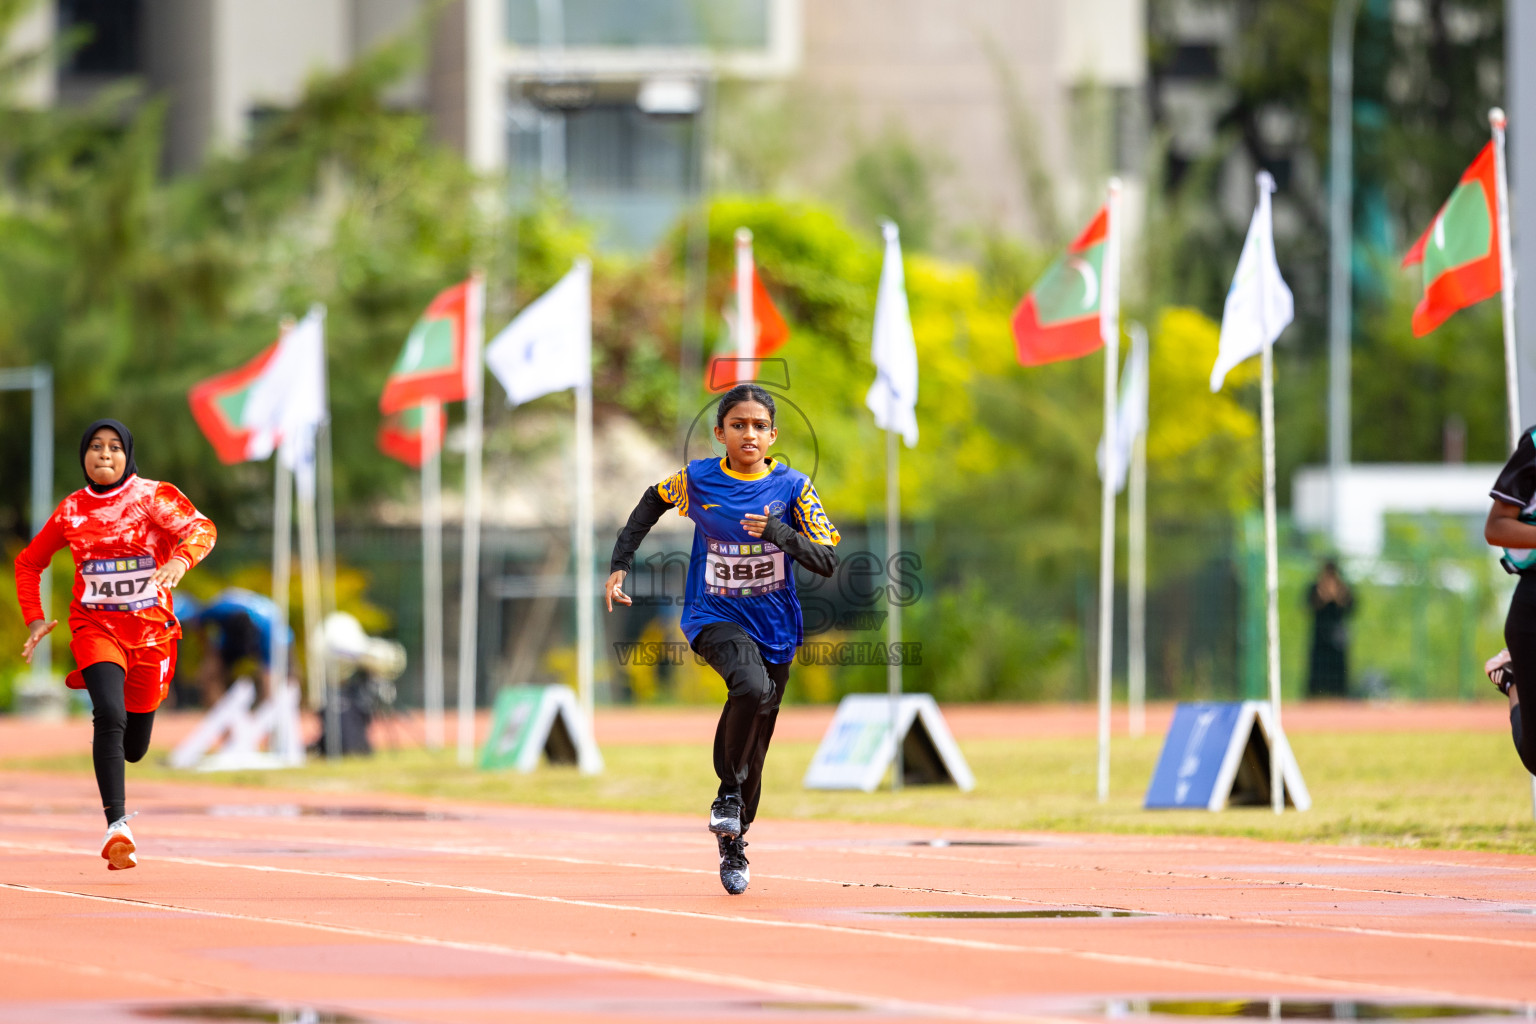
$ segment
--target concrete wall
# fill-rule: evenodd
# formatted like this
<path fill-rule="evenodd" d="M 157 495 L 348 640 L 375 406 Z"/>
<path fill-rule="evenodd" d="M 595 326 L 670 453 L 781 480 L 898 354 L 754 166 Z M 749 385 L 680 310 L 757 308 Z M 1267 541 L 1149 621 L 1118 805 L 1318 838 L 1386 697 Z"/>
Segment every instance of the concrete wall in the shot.
<path fill-rule="evenodd" d="M 214 100 L 217 88 L 214 76 L 215 49 L 212 44 L 217 13 L 216 5 L 205 0 L 145 0 L 145 58 L 150 88 L 169 100 L 165 163 L 172 172 L 196 166 L 213 138 Z"/>
<path fill-rule="evenodd" d="M 238 148 L 249 136 L 252 113 L 262 107 L 282 108 L 296 103 L 312 74 L 343 68 L 358 55 L 411 25 L 423 5 L 420 0 L 145 0 L 146 66 L 151 88 L 168 96 L 171 103 L 166 163 L 172 172 L 196 166 L 208 153 Z M 400 104 L 424 103 L 425 77 L 401 85 L 389 98 Z"/>
<path fill-rule="evenodd" d="M 1009 127 L 1009 87 L 994 55 L 1000 55 L 1017 85 L 1017 95 L 1034 126 L 1027 145 L 1056 184 L 1058 210 L 1067 221 L 1076 221 L 1097 205 L 1107 167 L 1085 175 L 1077 165 L 1081 128 L 1074 116 L 1074 92 L 1090 87 L 1138 86 L 1145 78 L 1145 15 L 1142 0 L 963 0 L 817 0 L 804 6 L 804 82 L 835 125 L 828 135 L 834 142 L 821 156 L 824 173 L 830 173 L 860 141 L 879 137 L 888 125 L 898 126 L 925 150 L 939 155 L 950 171 L 940 182 L 943 211 L 954 222 L 999 224 L 1012 231 L 1031 232 L 1038 229 Z"/>
<path fill-rule="evenodd" d="M 213 44 L 216 74 L 212 114 L 212 143 L 216 150 L 235 148 L 247 138 L 252 109 L 263 106 L 284 107 L 296 103 L 309 76 L 318 70 L 337 70 L 350 62 L 349 0 L 263 0 L 255 4 L 242 0 L 216 0 Z"/>
<path fill-rule="evenodd" d="M 50 5 L 39 4 L 26 13 L 15 26 L 8 38 L 0 41 L 0 48 L 6 56 L 41 53 L 52 43 L 54 36 L 54 16 Z M 24 107 L 41 108 L 50 106 L 56 98 L 56 80 L 49 63 L 45 60 L 39 63 L 34 71 L 23 78 L 16 84 L 14 97 Z"/>

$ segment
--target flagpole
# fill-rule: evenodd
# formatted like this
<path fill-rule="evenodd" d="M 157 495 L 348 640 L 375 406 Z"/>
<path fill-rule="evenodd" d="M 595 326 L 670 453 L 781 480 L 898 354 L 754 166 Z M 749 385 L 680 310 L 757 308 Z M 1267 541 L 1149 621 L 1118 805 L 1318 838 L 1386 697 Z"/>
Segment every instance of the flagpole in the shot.
<path fill-rule="evenodd" d="M 426 742 L 431 750 L 441 749 L 444 744 L 443 616 L 441 474 L 441 403 L 433 397 L 422 402 L 423 419 L 421 441 L 424 456 L 422 467 L 423 613 L 423 675 Z"/>
<path fill-rule="evenodd" d="M 1101 488 L 1101 537 L 1099 589 L 1098 648 L 1098 751 L 1097 794 L 1100 804 L 1109 798 L 1111 672 L 1112 668 L 1115 519 L 1115 482 L 1111 473 L 1104 473 Z M 1119 351 L 1120 180 L 1112 177 L 1108 189 L 1106 247 L 1103 268 L 1103 287 L 1100 310 L 1100 323 L 1105 355 L 1104 382 L 1104 438 L 1109 439 L 1116 437 L 1117 376 Z"/>
<path fill-rule="evenodd" d="M 318 701 L 325 716 L 325 757 L 334 758 L 340 755 L 339 706 L 326 685 L 320 633 L 320 583 L 314 466 L 310 463 L 302 466 L 297 475 L 297 502 L 304 629 L 306 675 L 312 703 Z M 308 441 L 313 445 L 313 435 Z"/>
<path fill-rule="evenodd" d="M 1141 737 L 1145 731 L 1146 652 L 1145 647 L 1146 510 L 1146 431 L 1141 429 L 1134 440 L 1128 482 L 1128 728 L 1130 737 Z M 1134 345 L 1144 350 L 1145 358 L 1150 359 L 1150 353 L 1145 351 L 1148 341 L 1144 328 L 1134 322 L 1130 327 Z M 1142 385 L 1148 385 L 1144 375 Z"/>
<path fill-rule="evenodd" d="M 466 455 L 464 512 L 461 543 L 461 587 L 458 656 L 458 760 L 461 765 L 470 765 L 473 759 L 478 641 L 479 561 L 482 503 L 483 399 L 483 376 L 482 361 L 485 282 L 483 274 L 477 271 L 472 276 L 466 311 Z"/>
<path fill-rule="evenodd" d="M 336 610 L 336 549 L 332 459 L 331 421 L 327 412 L 327 418 L 321 429 L 324 439 L 321 444 L 317 433 L 316 453 L 318 516 L 320 551 L 322 641 L 325 619 Z M 326 690 L 339 693 L 340 680 L 336 664 L 327 647 L 322 646 Z M 340 736 L 339 709 L 338 717 L 332 734 Z"/>
<path fill-rule="evenodd" d="M 319 433 L 323 420 L 309 427 L 307 454 L 298 483 L 300 523 L 301 567 L 304 590 L 306 641 L 306 664 L 311 686 L 322 692 L 325 715 L 326 756 L 333 758 L 341 755 L 340 712 L 339 693 L 329 665 L 322 633 L 326 601 L 323 567 L 324 553 L 319 530 L 320 494 L 317 477 L 319 459 Z M 309 317 L 319 317 L 322 332 L 318 364 L 323 413 L 327 418 L 329 410 L 323 328 L 326 309 L 319 303 L 310 308 Z"/>
<path fill-rule="evenodd" d="M 288 666 L 289 661 L 288 640 L 289 598 L 291 563 L 291 537 L 292 475 L 279 456 L 274 455 L 273 461 L 275 474 L 272 592 L 276 613 L 269 639 L 269 699 L 278 700 L 286 694 L 289 683 Z M 290 728 L 290 716 L 280 715 L 278 719 L 278 747 L 284 751 L 297 747 L 302 749 L 302 744 L 293 742 L 294 738 L 284 735 Z"/>
<path fill-rule="evenodd" d="M 899 733 L 900 701 L 902 693 L 902 667 L 897 657 L 901 640 L 901 606 L 888 594 L 888 692 L 890 700 L 890 726 L 893 743 L 892 792 L 900 791 L 904 783 L 903 738 Z M 900 546 L 899 454 L 894 419 L 897 396 L 893 385 L 890 390 L 890 411 L 886 436 L 887 484 L 886 491 L 886 532 L 887 566 L 893 566 Z M 895 232 L 894 225 L 887 230 Z"/>
<path fill-rule="evenodd" d="M 736 353 L 739 360 L 751 360 L 756 353 L 756 327 L 753 303 L 753 269 L 752 232 L 746 228 L 738 228 L 735 235 L 736 250 L 735 275 L 736 310 L 737 314 Z M 753 376 L 748 364 L 739 362 L 734 370 L 738 380 Z"/>
<path fill-rule="evenodd" d="M 1489 118 L 1493 136 L 1496 178 L 1496 208 L 1499 237 L 1499 248 L 1506 383 L 1506 397 L 1510 450 L 1517 446 L 1522 432 L 1516 343 L 1515 294 L 1506 156 L 1506 115 L 1500 107 L 1490 109 Z M 1531 779 L 1532 814 L 1536 819 L 1536 774 Z"/>
<path fill-rule="evenodd" d="M 1261 399 L 1267 608 L 1266 619 L 1267 670 L 1272 720 L 1275 732 L 1270 741 L 1271 796 L 1273 813 L 1280 814 L 1284 811 L 1283 766 L 1279 738 L 1283 733 L 1281 722 L 1281 671 L 1279 642 L 1278 563 L 1273 376 L 1273 341 L 1266 321 L 1267 307 L 1264 292 L 1264 276 L 1262 272 L 1256 275 L 1260 332 L 1263 339 Z M 1260 172 L 1256 179 L 1262 204 L 1274 190 L 1273 178 L 1266 172 Z"/>
<path fill-rule="evenodd" d="M 904 783 L 903 738 L 899 733 L 900 701 L 902 690 L 902 668 L 896 656 L 901 638 L 901 606 L 888 596 L 888 692 L 890 700 L 890 726 L 893 743 L 892 792 L 900 791 Z M 887 484 L 886 505 L 887 565 L 894 565 L 900 542 L 899 455 L 892 411 L 889 427 L 886 431 Z M 896 395 L 891 388 L 891 411 L 896 408 Z"/>
<path fill-rule="evenodd" d="M 1499 249 L 1506 377 L 1506 398 L 1511 449 L 1517 444 L 1522 431 L 1516 351 L 1515 293 L 1513 285 L 1514 270 L 1510 226 L 1506 153 L 1506 119 L 1503 109 L 1496 107 L 1490 110 L 1489 119 L 1493 134 L 1496 176 L 1496 198 L 1499 238 Z"/>
<path fill-rule="evenodd" d="M 576 537 L 575 542 L 578 658 L 578 695 L 587 719 L 588 728 L 595 733 L 595 626 L 596 592 L 593 531 L 594 505 L 593 487 L 594 475 L 593 413 L 591 374 L 591 334 L 589 325 L 580 342 L 585 348 L 585 375 L 575 388 L 576 506 Z M 590 274 L 590 259 L 578 258 L 576 265 Z"/>

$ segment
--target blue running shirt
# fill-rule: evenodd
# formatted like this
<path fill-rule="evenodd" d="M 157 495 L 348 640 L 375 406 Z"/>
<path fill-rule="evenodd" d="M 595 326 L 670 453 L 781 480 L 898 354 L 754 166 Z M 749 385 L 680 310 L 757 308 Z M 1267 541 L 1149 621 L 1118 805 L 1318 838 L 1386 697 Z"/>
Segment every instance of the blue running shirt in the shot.
<path fill-rule="evenodd" d="M 1522 509 L 1518 520 L 1525 523 L 1536 523 L 1536 427 L 1523 432 L 1513 453 L 1499 475 L 1490 493 L 1491 498 Z M 1524 549 L 1504 549 L 1507 561 L 1523 574 L 1536 566 L 1536 550 Z"/>
<path fill-rule="evenodd" d="M 704 626 L 715 621 L 738 623 L 758 645 L 766 662 L 788 663 L 803 640 L 803 624 L 790 555 L 764 539 L 751 537 L 740 524 L 747 513 L 774 515 L 813 542 L 834 545 L 841 539 L 825 512 L 808 476 L 770 459 L 770 468 L 751 477 L 727 468 L 725 459 L 711 457 L 695 460 L 656 486 L 660 496 L 695 523 L 681 626 L 690 643 Z"/>

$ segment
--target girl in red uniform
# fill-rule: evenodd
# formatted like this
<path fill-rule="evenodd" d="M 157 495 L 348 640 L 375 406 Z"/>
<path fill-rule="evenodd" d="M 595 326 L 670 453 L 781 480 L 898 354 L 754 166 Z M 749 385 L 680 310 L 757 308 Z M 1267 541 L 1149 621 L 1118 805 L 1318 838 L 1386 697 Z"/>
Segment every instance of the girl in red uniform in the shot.
<path fill-rule="evenodd" d="M 216 529 L 175 486 L 138 477 L 131 433 L 119 421 L 107 419 L 94 422 L 81 437 L 80 457 L 88 485 L 65 498 L 15 563 L 18 598 L 30 635 L 21 652 L 28 663 L 38 642 L 58 625 L 45 620 L 39 590 L 40 577 L 58 550 L 68 545 L 76 566 L 69 616 L 70 646 L 78 668 L 65 679 L 70 688 L 88 690 L 93 704 L 93 764 L 108 826 L 101 851 L 111 870 L 127 869 L 138 864 L 125 810 L 124 761 L 138 762 L 148 749 L 155 710 L 166 695 L 174 673 L 180 626 L 173 613 L 170 589 L 215 546 Z"/>

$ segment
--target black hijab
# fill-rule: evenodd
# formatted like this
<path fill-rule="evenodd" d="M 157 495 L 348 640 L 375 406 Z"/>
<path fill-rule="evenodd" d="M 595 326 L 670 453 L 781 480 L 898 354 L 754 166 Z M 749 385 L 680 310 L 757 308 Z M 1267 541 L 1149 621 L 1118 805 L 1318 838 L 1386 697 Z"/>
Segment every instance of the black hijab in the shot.
<path fill-rule="evenodd" d="M 89 489 L 97 493 L 104 493 L 114 489 L 137 472 L 134 456 L 134 442 L 131 432 L 120 422 L 114 419 L 101 419 L 94 422 L 85 430 L 80 443 L 79 456 L 83 472 L 85 468 L 85 460 L 93 436 L 99 429 L 106 428 L 114 430 L 122 441 L 126 462 L 123 474 L 111 484 L 103 485 L 95 483 L 87 472 L 86 479 Z"/>

